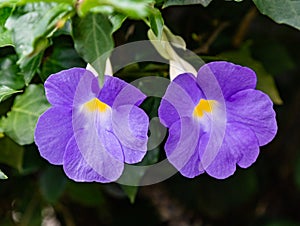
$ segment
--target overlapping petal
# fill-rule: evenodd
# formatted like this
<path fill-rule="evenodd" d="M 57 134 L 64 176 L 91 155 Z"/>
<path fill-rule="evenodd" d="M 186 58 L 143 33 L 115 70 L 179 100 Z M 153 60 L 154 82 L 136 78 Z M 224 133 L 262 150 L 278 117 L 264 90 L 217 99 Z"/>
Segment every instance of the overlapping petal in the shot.
<path fill-rule="evenodd" d="M 46 96 L 49 102 L 54 106 L 69 107 L 70 109 L 73 105 L 74 96 L 76 92 L 78 83 L 79 83 L 80 79 L 86 75 L 93 76 L 92 73 L 82 68 L 73 68 L 71 69 L 62 71 L 52 75 L 48 77 L 46 81 L 44 87 L 45 85 Z"/>
<path fill-rule="evenodd" d="M 45 112 L 39 119 L 36 126 L 35 133 L 35 142 L 38 147 L 40 151 L 41 156 L 46 159 L 52 164 L 59 165 L 63 164 L 63 159 L 65 148 L 67 144 L 71 138 L 73 133 L 71 111 L 71 109 L 65 108 L 56 107 L 52 107 Z"/>
<path fill-rule="evenodd" d="M 246 90 L 237 93 L 229 98 L 227 102 L 228 121 L 238 122 L 242 124 L 246 125 L 253 130 L 255 134 L 258 139 L 260 146 L 264 145 L 270 142 L 274 137 L 277 131 L 277 127 L 275 115 L 275 111 L 273 109 L 273 104 L 269 97 L 265 94 L 260 91 L 256 90 Z"/>

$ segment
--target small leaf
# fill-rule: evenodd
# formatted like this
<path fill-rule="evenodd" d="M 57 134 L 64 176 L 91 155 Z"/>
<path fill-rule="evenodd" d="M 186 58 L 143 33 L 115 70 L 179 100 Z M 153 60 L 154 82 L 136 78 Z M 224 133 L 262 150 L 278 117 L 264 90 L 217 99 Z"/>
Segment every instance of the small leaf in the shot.
<path fill-rule="evenodd" d="M 115 0 L 84 0 L 86 1 L 81 1 L 78 5 L 77 9 L 80 16 L 84 16 L 92 9 L 96 7 L 108 7 L 112 8 L 113 11 L 120 13 L 133 19 L 142 19 L 147 17 L 151 11 L 152 10 L 149 4 L 153 4 L 155 2 L 152 0 L 121 0 L 123 1 Z"/>
<path fill-rule="evenodd" d="M 113 33 L 118 30 L 126 19 L 127 17 L 125 15 L 118 13 L 114 13 L 110 15 L 108 16 L 110 17 L 108 17 L 113 27 L 112 29 L 112 33 Z"/>
<path fill-rule="evenodd" d="M 0 148 L 1 146 L 0 153 L 0 162 L 8 165 L 20 171 L 22 170 L 22 166 L 23 160 L 24 151 L 22 146 L 20 146 L 7 137 L 5 137 L 0 139 Z"/>
<path fill-rule="evenodd" d="M 161 39 L 164 25 L 164 21 L 162 16 L 160 12 L 160 11 L 155 9 L 151 15 L 149 16 L 150 26 L 155 35 L 158 39 Z"/>
<path fill-rule="evenodd" d="M 258 81 L 257 84 L 257 89 L 261 90 L 269 95 L 272 100 L 275 104 L 279 104 L 279 105 L 283 103 L 281 99 L 275 84 L 273 77 L 267 72 L 262 64 L 258 61 L 252 58 L 250 50 L 250 43 L 246 42 L 239 50 L 235 51 L 231 51 L 225 52 L 220 54 L 219 57 L 229 61 L 235 62 L 234 63 L 249 67 L 255 71 L 257 76 Z"/>
<path fill-rule="evenodd" d="M 0 47 L 2 47 L 12 45 L 11 35 L 10 31 L 7 30 L 4 25 L 7 19 L 10 15 L 12 10 L 11 8 L 3 7 L 5 8 L 0 8 Z"/>
<path fill-rule="evenodd" d="M 268 16 L 274 20 L 276 22 L 280 24 L 283 23 L 291 26 L 296 28 L 300 31 L 300 5 L 298 0 L 253 0 L 257 7 L 261 13 Z"/>
<path fill-rule="evenodd" d="M 180 5 L 184 5 L 199 4 L 203 5 L 205 7 L 209 5 L 212 0 L 166 0 L 163 6 L 163 8 L 170 6 Z"/>
<path fill-rule="evenodd" d="M 3 117 L 0 121 L 5 134 L 15 141 L 17 143 L 21 145 L 29 144 L 33 142 L 34 132 L 35 127 L 39 116 L 50 106 L 45 97 L 43 85 L 36 85 L 32 84 L 27 87 L 24 94 L 17 96 L 12 107 L 11 111 L 8 113 L 6 118 Z"/>
<path fill-rule="evenodd" d="M 73 36 L 75 44 L 75 48 L 77 51 L 83 58 L 86 62 L 91 64 L 99 74 L 99 80 L 103 80 L 104 73 L 106 60 L 109 55 L 110 51 L 113 49 L 112 26 L 109 20 L 106 16 L 99 14 L 88 14 L 86 17 L 82 18 L 75 17 L 73 20 Z"/>
<path fill-rule="evenodd" d="M 6 99 L 11 96 L 11 95 L 17 93 L 22 91 L 15 90 L 8 87 L 4 85 L 0 85 L 0 102 L 4 101 Z"/>
<path fill-rule="evenodd" d="M 7 55 L 5 58 L 1 59 L 0 60 L 0 84 L 8 87 L 15 90 L 20 89 L 24 87 L 25 83 L 23 76 L 20 74 L 20 70 L 18 66 L 16 64 L 17 60 L 17 56 L 15 55 Z"/>
<path fill-rule="evenodd" d="M 7 179 L 8 178 L 0 169 L 0 179 Z"/>
<path fill-rule="evenodd" d="M 47 201 L 51 203 L 56 203 L 59 198 L 62 194 L 65 189 L 66 185 L 67 179 L 61 168 L 62 167 L 54 166 L 50 166 L 41 174 L 40 181 L 40 186 L 41 192 L 45 199 Z"/>

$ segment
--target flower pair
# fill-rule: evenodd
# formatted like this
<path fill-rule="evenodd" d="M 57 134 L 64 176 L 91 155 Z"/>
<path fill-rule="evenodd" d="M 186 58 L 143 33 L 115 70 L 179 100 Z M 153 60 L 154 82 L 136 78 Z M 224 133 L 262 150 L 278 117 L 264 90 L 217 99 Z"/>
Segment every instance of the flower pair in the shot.
<path fill-rule="evenodd" d="M 169 136 L 165 145 L 165 149 L 168 160 L 186 177 L 195 177 L 205 171 L 215 178 L 225 178 L 233 174 L 237 164 L 241 167 L 249 167 L 256 159 L 259 152 L 259 146 L 266 144 L 272 140 L 277 130 L 275 115 L 269 97 L 261 92 L 254 89 L 256 85 L 256 77 L 254 72 L 247 68 L 225 62 L 213 62 L 200 68 L 197 78 L 193 75 L 187 73 L 179 75 L 170 84 L 161 102 L 159 109 L 159 118 L 163 125 L 169 128 Z M 72 179 L 76 181 L 89 181 L 108 182 L 115 181 L 121 176 L 125 163 L 133 164 L 142 160 L 147 151 L 147 135 L 149 123 L 148 117 L 143 110 L 138 107 L 146 97 L 143 93 L 136 88 L 115 77 L 106 76 L 103 88 L 99 87 L 97 78 L 90 72 L 84 69 L 74 68 L 50 76 L 45 83 L 46 95 L 52 106 L 39 118 L 35 133 L 35 141 L 42 156 L 52 164 L 63 165 L 65 173 Z"/>

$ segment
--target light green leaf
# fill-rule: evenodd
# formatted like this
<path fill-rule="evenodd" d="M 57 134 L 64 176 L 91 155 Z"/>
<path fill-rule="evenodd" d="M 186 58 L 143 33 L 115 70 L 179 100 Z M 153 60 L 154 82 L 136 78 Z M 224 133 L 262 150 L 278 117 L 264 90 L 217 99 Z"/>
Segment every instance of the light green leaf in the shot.
<path fill-rule="evenodd" d="M 247 42 L 238 50 L 225 52 L 219 55 L 219 57 L 224 59 L 241 65 L 246 66 L 254 70 L 256 73 L 258 81 L 257 84 L 257 89 L 261 90 L 269 95 L 272 100 L 275 104 L 279 104 L 279 105 L 283 103 L 281 99 L 275 84 L 273 77 L 267 72 L 262 64 L 258 61 L 252 58 L 250 50 L 250 44 L 251 43 Z"/>
<path fill-rule="evenodd" d="M 41 192 L 44 197 L 48 202 L 52 203 L 56 203 L 59 198 L 62 194 L 65 189 L 67 181 L 67 179 L 61 168 L 62 167 L 54 166 L 49 166 L 46 170 L 42 172 L 40 179 L 40 184 Z"/>
<path fill-rule="evenodd" d="M 0 169 L 0 179 L 7 179 L 8 178 Z"/>
<path fill-rule="evenodd" d="M 10 31 L 7 30 L 4 25 L 8 17 L 10 16 L 12 9 L 10 8 L 4 7 L 6 8 L 0 8 L 0 47 L 2 47 L 12 45 L 11 35 Z"/>
<path fill-rule="evenodd" d="M 123 1 L 117 0 L 86 0 L 80 2 L 77 7 L 78 13 L 80 16 L 84 16 L 92 9 L 96 7 L 109 7 L 113 9 L 113 11 L 123 14 L 131 18 L 136 19 L 142 19 L 147 17 L 151 11 L 152 9 L 151 4 L 155 4 L 153 0 L 121 0 Z"/>
<path fill-rule="evenodd" d="M 205 7 L 209 5 L 212 0 L 166 0 L 163 6 L 163 8 L 170 6 L 179 5 L 184 5 L 199 4 L 203 5 Z"/>
<path fill-rule="evenodd" d="M 99 78 L 100 84 L 103 78 L 105 67 L 105 63 L 108 56 L 114 45 L 112 35 L 112 31 L 113 27 L 109 20 L 106 16 L 99 14 L 89 14 L 83 18 L 75 17 L 72 24 L 73 26 L 73 37 L 75 44 L 75 48 L 77 51 L 83 58 L 86 62 L 90 63 L 93 67 L 99 74 Z"/>
<path fill-rule="evenodd" d="M 12 107 L 11 111 L 8 113 L 6 118 L 2 118 L 0 122 L 5 134 L 15 141 L 17 143 L 21 145 L 29 144 L 33 142 L 34 132 L 35 127 L 39 116 L 50 106 L 45 97 L 43 85 L 35 85 L 33 84 L 28 86 L 24 93 L 24 94 L 17 96 Z"/>
<path fill-rule="evenodd" d="M 0 85 L 0 102 L 4 101 L 6 99 L 11 96 L 11 95 L 17 93 L 22 91 L 20 91 L 12 89 L 9 87 L 4 85 Z"/>
<path fill-rule="evenodd" d="M 281 24 L 282 23 L 292 26 L 300 30 L 300 1 L 298 0 L 253 0 L 257 7 L 261 13 L 268 16 L 276 22 Z"/>
<path fill-rule="evenodd" d="M 150 26 L 155 35 L 158 39 L 161 39 L 163 31 L 164 23 L 163 17 L 162 16 L 160 12 L 160 11 L 155 9 L 152 14 L 150 14 L 149 18 L 150 24 Z"/>
<path fill-rule="evenodd" d="M 65 22 L 72 13 L 73 8 L 67 4 L 46 3 L 33 3 L 22 6 L 16 8 L 6 22 L 5 26 L 12 33 L 12 40 L 19 58 L 18 63 L 24 74 L 26 83 L 27 85 L 38 68 L 39 63 L 41 59 L 41 54 L 44 49 L 48 47 L 50 43 L 48 38 L 51 37 L 56 30 L 60 29 Z"/>
<path fill-rule="evenodd" d="M 127 17 L 125 15 L 117 13 L 112 13 L 114 14 L 109 15 L 109 17 L 108 17 L 113 27 L 112 29 L 112 33 L 113 33 L 118 30 L 126 19 Z"/>
<path fill-rule="evenodd" d="M 149 39 L 159 54 L 170 62 L 170 69 L 169 67 L 170 75 L 170 79 L 172 80 L 178 75 L 185 72 L 189 72 L 195 75 L 197 74 L 197 72 L 194 66 L 192 65 L 187 61 L 178 55 L 174 48 L 175 47 L 184 50 L 186 49 L 186 45 L 184 40 L 179 36 L 174 35 L 166 26 L 165 27 L 164 25 L 161 39 L 158 38 L 151 29 L 149 30 L 148 31 L 148 35 Z"/>
<path fill-rule="evenodd" d="M 12 167 L 20 171 L 22 170 L 22 169 L 24 150 L 22 146 L 20 146 L 7 137 L 0 139 L 0 148 L 1 146 L 0 153 L 0 162 L 7 165 Z"/>

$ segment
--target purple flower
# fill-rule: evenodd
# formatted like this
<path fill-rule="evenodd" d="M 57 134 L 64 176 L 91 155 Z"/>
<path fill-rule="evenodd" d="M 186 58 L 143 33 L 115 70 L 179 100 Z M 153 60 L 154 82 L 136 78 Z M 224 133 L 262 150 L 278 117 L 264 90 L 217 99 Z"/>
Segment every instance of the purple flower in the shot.
<path fill-rule="evenodd" d="M 76 181 L 88 181 L 107 182 L 116 181 L 122 174 L 124 167 L 124 163 L 136 163 L 142 160 L 147 150 L 147 136 L 149 120 L 145 112 L 141 109 L 137 107 L 146 97 L 143 93 L 136 88 L 117 78 L 110 76 L 106 76 L 103 87 L 99 88 L 98 79 L 90 71 L 79 68 L 74 68 L 51 75 L 45 83 L 46 96 L 52 107 L 45 112 L 39 119 L 35 131 L 35 141 L 42 157 L 48 160 L 51 164 L 58 165 L 63 165 L 64 170 L 68 177 Z"/>
<path fill-rule="evenodd" d="M 274 112 L 270 98 L 261 91 L 255 90 L 256 84 L 256 75 L 251 69 L 226 62 L 215 62 L 206 64 L 198 72 L 197 79 L 194 75 L 187 73 L 181 74 L 171 82 L 162 100 L 159 110 L 159 116 L 163 125 L 169 128 L 169 136 L 165 145 L 165 149 L 168 160 L 179 170 L 181 174 L 187 177 L 192 178 L 206 171 L 210 176 L 221 179 L 225 178 L 233 174 L 236 169 L 236 164 L 243 168 L 246 168 L 256 161 L 259 153 L 259 146 L 265 145 L 273 139 L 277 131 L 277 126 Z"/>

